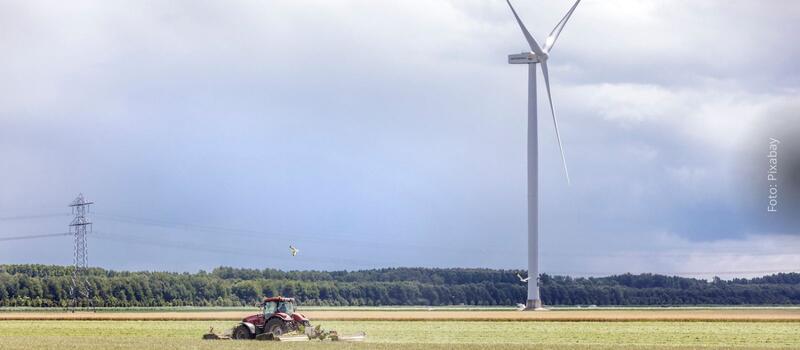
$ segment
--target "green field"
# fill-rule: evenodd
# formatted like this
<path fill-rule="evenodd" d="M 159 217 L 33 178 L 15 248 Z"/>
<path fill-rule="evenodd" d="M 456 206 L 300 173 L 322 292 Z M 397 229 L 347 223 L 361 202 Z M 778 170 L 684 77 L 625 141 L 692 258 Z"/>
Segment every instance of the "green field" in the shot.
<path fill-rule="evenodd" d="M 332 321 L 320 322 L 324 328 L 335 329 L 343 333 L 364 331 L 368 334 L 367 343 L 280 343 L 249 341 L 204 341 L 199 338 L 211 325 L 220 330 L 233 325 L 230 321 L 0 321 L 0 349 L 254 349 L 303 348 L 326 349 L 508 349 L 531 348 L 554 349 L 638 349 L 665 348 L 675 349 L 714 348 L 797 348 L 800 344 L 800 323 L 793 322 L 507 322 L 446 321 L 442 322 L 414 321 Z"/>

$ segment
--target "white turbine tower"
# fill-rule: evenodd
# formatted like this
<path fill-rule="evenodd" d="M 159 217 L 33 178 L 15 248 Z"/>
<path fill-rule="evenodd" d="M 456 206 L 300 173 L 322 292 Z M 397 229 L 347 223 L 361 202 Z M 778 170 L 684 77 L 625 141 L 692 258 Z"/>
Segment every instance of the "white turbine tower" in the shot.
<path fill-rule="evenodd" d="M 559 35 L 580 1 L 576 1 L 563 18 L 559 21 L 546 39 L 544 47 L 540 47 L 520 19 L 509 0 L 506 0 L 530 47 L 531 51 L 509 55 L 508 59 L 510 64 L 527 64 L 529 68 L 528 83 L 527 173 L 528 199 L 528 287 L 526 309 L 542 309 L 539 287 L 538 248 L 538 145 L 537 122 L 536 65 L 541 64 L 542 71 L 547 92 L 550 109 L 552 116 L 566 178 L 569 184 L 569 176 L 551 96 L 547 62 L 550 53 Z"/>

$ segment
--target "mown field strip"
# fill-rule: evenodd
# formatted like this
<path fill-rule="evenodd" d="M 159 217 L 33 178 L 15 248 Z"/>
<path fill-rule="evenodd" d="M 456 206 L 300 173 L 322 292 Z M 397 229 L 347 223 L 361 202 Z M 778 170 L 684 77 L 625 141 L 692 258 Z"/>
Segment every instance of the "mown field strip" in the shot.
<path fill-rule="evenodd" d="M 672 309 L 662 310 L 607 310 L 585 311 L 546 311 L 540 312 L 494 311 L 456 312 L 446 311 L 349 311 L 345 310 L 325 311 L 300 311 L 313 320 L 338 321 L 544 321 L 619 322 L 654 321 L 679 322 L 800 322 L 800 309 L 694 309 L 690 310 Z M 0 320 L 77 320 L 162 321 L 179 320 L 190 321 L 239 320 L 246 316 L 258 312 L 254 309 L 250 311 L 210 311 L 188 312 L 38 312 L 0 312 Z"/>
<path fill-rule="evenodd" d="M 121 321 L 115 322 L 93 321 L 0 321 L 0 349 L 40 349 L 120 349 L 319 349 L 355 350 L 366 349 L 404 350 L 425 349 L 492 349 L 584 349 L 672 349 L 797 349 L 800 344 L 800 323 L 796 322 L 526 322 L 458 321 L 447 322 L 429 321 L 412 322 L 394 321 L 317 321 L 323 328 L 339 330 L 343 335 L 363 331 L 368 335 L 365 343 L 335 343 L 305 342 L 297 345 L 254 341 L 204 341 L 199 337 L 211 327 L 220 332 L 233 326 L 236 322 L 226 321 Z"/>

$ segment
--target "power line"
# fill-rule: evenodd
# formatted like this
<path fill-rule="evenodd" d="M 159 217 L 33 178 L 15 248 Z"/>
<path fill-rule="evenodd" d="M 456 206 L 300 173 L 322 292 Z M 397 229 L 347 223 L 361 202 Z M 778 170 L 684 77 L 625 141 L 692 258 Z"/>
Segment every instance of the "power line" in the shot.
<path fill-rule="evenodd" d="M 44 214 L 26 215 L 8 216 L 0 217 L 0 221 L 26 220 L 30 219 L 34 219 L 54 217 L 59 217 L 68 216 L 72 214 L 66 213 L 53 213 L 51 214 Z"/>
<path fill-rule="evenodd" d="M 234 255 L 241 256 L 244 254 L 255 253 L 254 251 L 246 250 L 236 250 L 203 246 L 199 246 L 188 242 L 176 242 L 160 240 L 156 241 L 149 239 L 140 239 L 127 235 L 121 235 L 104 232 L 100 232 L 96 231 L 94 236 L 98 239 L 108 240 L 145 245 L 194 251 Z"/>
<path fill-rule="evenodd" d="M 331 240 L 341 243 L 346 243 L 351 246 L 364 246 L 371 247 L 380 246 L 392 248 L 403 247 L 415 249 L 431 249 L 440 251 L 452 248 L 450 247 L 428 245 L 410 244 L 406 242 L 389 242 L 385 240 L 378 242 L 371 242 L 349 236 L 341 236 L 325 234 L 313 234 L 279 233 L 240 228 L 201 225 L 160 220 L 146 219 L 127 216 L 95 213 L 95 216 L 108 220 L 117 222 L 183 230 L 190 230 L 214 233 L 222 233 L 251 238 L 263 239 L 265 237 L 291 237 L 318 240 L 322 239 Z M 485 249 L 479 249 L 479 253 L 485 251 Z"/>
<path fill-rule="evenodd" d="M 565 256 L 589 258 L 612 258 L 617 257 L 621 258 L 626 257 L 642 256 L 647 257 L 690 257 L 707 258 L 723 256 L 798 256 L 800 253 L 788 252 L 712 252 L 699 253 L 691 252 L 686 253 L 668 252 L 615 252 L 603 254 L 565 252 L 543 254 L 549 256 Z M 0 237 L 0 242 L 5 241 L 27 240 L 34 239 L 58 237 L 72 235 L 68 232 L 62 233 L 37 234 L 5 237 Z M 361 241 L 364 245 L 381 246 L 391 246 L 396 247 L 397 245 L 389 243 L 384 244 L 376 243 L 370 243 Z M 441 249 L 436 246 L 431 245 L 421 246 L 415 246 L 433 249 Z M 109 219 L 114 221 L 129 222 L 127 221 Z M 586 275 L 597 273 L 579 273 Z M 248 234 L 247 237 L 255 237 Z"/>
<path fill-rule="evenodd" d="M 281 252 L 283 248 L 279 247 L 268 251 L 261 251 L 241 247 L 233 248 L 228 248 L 215 243 L 207 244 L 200 244 L 189 241 L 167 241 L 162 239 L 154 240 L 146 238 L 137 237 L 129 234 L 117 234 L 104 231 L 95 231 L 93 237 L 99 239 L 117 241 L 142 245 L 146 245 L 159 247 L 201 252 L 240 256 L 256 256 L 260 260 L 265 260 L 286 262 L 288 260 L 269 254 L 275 252 Z M 370 261 L 340 257 L 332 258 L 301 256 L 303 257 L 291 258 L 299 261 L 321 263 L 348 263 L 363 266 L 379 266 L 374 261 Z M 269 239 L 264 241 L 268 243 Z"/>
<path fill-rule="evenodd" d="M 24 240 L 44 238 L 67 236 L 71 235 L 73 233 L 67 232 L 63 233 L 57 233 L 41 234 L 37 234 L 17 236 L 4 237 L 0 237 L 0 241 L 7 241 Z"/>
<path fill-rule="evenodd" d="M 177 228 L 185 230 L 190 230 L 200 231 L 237 234 L 241 236 L 262 238 L 266 236 L 285 236 L 311 238 L 331 238 L 341 240 L 346 240 L 353 239 L 354 242 L 359 238 L 357 237 L 330 235 L 315 235 L 291 233 L 282 233 L 268 232 L 250 229 L 218 226 L 212 226 L 161 220 L 147 219 L 128 216 L 99 213 L 95 213 L 97 217 L 103 218 L 114 221 L 126 223 L 139 224 L 170 228 Z"/>

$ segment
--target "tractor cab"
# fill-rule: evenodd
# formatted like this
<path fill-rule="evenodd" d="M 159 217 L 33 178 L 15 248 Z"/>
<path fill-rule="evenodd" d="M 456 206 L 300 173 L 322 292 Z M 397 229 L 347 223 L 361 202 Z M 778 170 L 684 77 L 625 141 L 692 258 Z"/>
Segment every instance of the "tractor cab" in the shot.
<path fill-rule="evenodd" d="M 291 316 L 294 312 L 294 300 L 291 298 L 266 298 L 262 304 L 262 308 L 265 319 L 267 319 L 273 315 L 277 313 L 282 313 Z"/>

